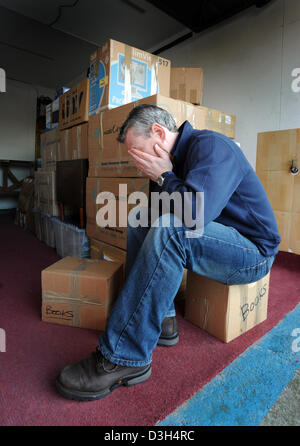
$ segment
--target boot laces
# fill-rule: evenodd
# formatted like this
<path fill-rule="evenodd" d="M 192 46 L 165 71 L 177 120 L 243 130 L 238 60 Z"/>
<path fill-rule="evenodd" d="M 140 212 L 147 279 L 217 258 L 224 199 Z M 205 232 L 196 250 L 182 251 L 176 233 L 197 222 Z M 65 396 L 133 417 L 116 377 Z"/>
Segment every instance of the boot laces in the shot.
<path fill-rule="evenodd" d="M 102 368 L 105 372 L 110 373 L 114 372 L 118 367 L 118 365 L 112 363 L 103 356 L 99 347 L 98 345 L 96 348 L 95 356 L 96 358 L 96 366 L 97 370 L 100 370 Z"/>

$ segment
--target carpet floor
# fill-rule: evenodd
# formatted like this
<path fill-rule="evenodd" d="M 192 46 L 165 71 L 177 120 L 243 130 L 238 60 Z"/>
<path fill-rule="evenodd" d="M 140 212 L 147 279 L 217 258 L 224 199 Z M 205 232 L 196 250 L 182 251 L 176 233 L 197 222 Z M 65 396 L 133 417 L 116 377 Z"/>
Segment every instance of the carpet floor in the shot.
<path fill-rule="evenodd" d="M 64 399 L 56 391 L 55 378 L 63 366 L 89 356 L 96 346 L 100 332 L 45 323 L 41 319 L 41 271 L 59 259 L 55 250 L 40 242 L 34 235 L 15 226 L 10 216 L 0 215 L 1 272 L 0 277 L 0 326 L 6 335 L 6 350 L 0 353 L 0 426 L 94 426 L 152 426 L 164 418 L 211 380 L 244 351 L 273 327 L 298 304 L 300 287 L 300 256 L 287 253 L 279 253 L 272 269 L 267 320 L 228 344 L 223 343 L 185 320 L 183 316 L 183 300 L 177 303 L 177 316 L 180 335 L 180 342 L 172 348 L 157 347 L 153 352 L 152 373 L 149 381 L 131 388 L 120 387 L 109 396 L 99 401 L 81 403 Z"/>

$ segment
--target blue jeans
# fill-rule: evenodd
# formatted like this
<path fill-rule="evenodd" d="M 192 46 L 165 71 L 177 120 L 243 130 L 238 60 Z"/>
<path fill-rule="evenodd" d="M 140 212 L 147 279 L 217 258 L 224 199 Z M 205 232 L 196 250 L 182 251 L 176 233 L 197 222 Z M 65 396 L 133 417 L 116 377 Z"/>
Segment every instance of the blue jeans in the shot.
<path fill-rule="evenodd" d="M 106 329 L 99 339 L 99 346 L 102 353 L 107 359 L 116 364 L 135 367 L 144 366 L 150 363 L 152 359 L 152 350 L 156 347 L 161 331 L 161 325 L 164 318 L 175 315 L 174 299 L 180 286 L 185 268 L 198 274 L 226 284 L 242 284 L 254 282 L 265 276 L 269 271 L 276 256 L 264 257 L 253 243 L 239 233 L 236 229 L 212 222 L 205 227 L 202 236 L 190 238 L 185 235 L 197 235 L 197 230 L 191 231 L 184 226 L 174 227 L 174 215 L 166 214 L 159 218 L 159 227 L 140 228 L 127 228 L 127 247 L 126 280 L 108 320 Z M 170 218 L 172 224 L 168 227 L 163 227 L 165 218 Z"/>

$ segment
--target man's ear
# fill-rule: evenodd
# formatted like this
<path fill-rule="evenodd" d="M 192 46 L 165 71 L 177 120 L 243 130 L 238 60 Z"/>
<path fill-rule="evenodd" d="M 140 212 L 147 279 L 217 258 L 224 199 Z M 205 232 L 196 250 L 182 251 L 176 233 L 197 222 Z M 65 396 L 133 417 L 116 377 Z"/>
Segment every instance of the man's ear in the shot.
<path fill-rule="evenodd" d="M 166 133 L 164 127 L 157 123 L 154 123 L 151 128 L 151 129 L 153 136 L 155 136 L 159 137 L 160 140 L 163 141 L 165 140 Z"/>

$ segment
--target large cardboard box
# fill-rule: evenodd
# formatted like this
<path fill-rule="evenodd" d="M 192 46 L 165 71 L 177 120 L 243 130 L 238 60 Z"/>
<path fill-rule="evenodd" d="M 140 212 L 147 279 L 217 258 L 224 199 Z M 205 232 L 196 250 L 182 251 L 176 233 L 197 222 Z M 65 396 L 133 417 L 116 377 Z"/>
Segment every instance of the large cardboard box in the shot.
<path fill-rule="evenodd" d="M 300 194 L 300 174 L 293 175 L 291 169 L 293 160 L 294 166 L 300 167 L 300 129 L 291 129 L 287 130 L 283 130 L 259 133 L 257 143 L 256 172 L 262 183 L 265 189 L 276 218 L 281 240 L 279 250 L 296 254 L 300 254 L 300 202 L 299 198 Z"/>
<path fill-rule="evenodd" d="M 107 320 L 117 295 L 119 288 L 119 283 L 122 277 L 122 268 L 120 264 L 112 262 L 72 257 L 66 257 L 42 271 L 42 320 L 47 322 L 92 329 L 101 331 L 105 329 Z"/>
<path fill-rule="evenodd" d="M 80 159 L 88 159 L 88 123 L 84 123 L 75 126 L 71 128 L 67 129 L 61 131 L 60 150 L 59 161 L 71 160 Z"/>
<path fill-rule="evenodd" d="M 39 170 L 35 172 L 34 207 L 41 211 L 49 214 L 55 216 L 59 216 L 59 208 L 58 204 L 56 200 L 56 178 L 55 171 Z"/>
<path fill-rule="evenodd" d="M 203 89 L 203 72 L 202 68 L 176 67 L 171 67 L 170 88 L 170 97 L 191 103 L 195 105 L 202 105 Z"/>
<path fill-rule="evenodd" d="M 120 42 L 111 39 L 91 54 L 90 61 L 90 78 L 89 117 L 106 108 L 114 108 L 140 99 L 154 94 L 159 93 L 169 96 L 170 90 L 170 74 L 171 62 L 168 60 L 141 50 L 135 48 Z"/>
<path fill-rule="evenodd" d="M 56 171 L 56 161 L 59 160 L 60 152 L 60 131 L 57 129 L 45 132 L 41 134 L 41 148 L 42 170 Z"/>
<path fill-rule="evenodd" d="M 89 178 L 88 176 L 86 186 L 86 205 L 87 223 L 86 230 L 89 237 L 120 248 L 126 250 L 127 218 L 129 211 L 138 204 L 128 204 L 128 198 L 131 193 L 136 192 L 142 192 L 149 196 L 149 180 L 145 178 Z M 108 202 L 112 204 L 112 210 L 116 210 L 116 226 L 100 227 L 97 223 L 97 214 L 100 208 L 107 206 Z M 101 192 L 106 193 L 106 199 L 104 204 L 96 204 L 97 195 Z M 119 210 L 124 205 L 126 221 L 120 225 Z M 122 184 L 127 195 L 120 196 L 120 192 L 119 184 Z M 113 194 L 115 201 L 112 199 L 110 194 Z"/>
<path fill-rule="evenodd" d="M 270 273 L 266 276 L 257 282 L 245 285 L 226 285 L 188 271 L 187 278 L 186 300 L 185 313 L 185 319 L 205 330 L 222 341 L 227 343 L 249 330 L 258 324 L 266 320 L 267 316 L 268 298 Z"/>
<path fill-rule="evenodd" d="M 89 177 L 141 177 L 143 175 L 135 166 L 124 144 L 119 143 L 116 139 L 121 126 L 128 116 L 131 110 L 136 106 L 143 103 L 156 105 L 170 112 L 174 117 L 178 127 L 187 119 L 195 129 L 206 129 L 216 131 L 222 133 L 231 138 L 235 136 L 235 115 L 204 107 L 195 106 L 186 102 L 177 100 L 161 95 L 155 95 L 111 110 L 106 110 L 96 115 L 92 116 L 89 120 L 88 138 L 89 156 Z"/>
<path fill-rule="evenodd" d="M 69 90 L 60 97 L 59 114 L 59 126 L 60 130 L 74 126 L 88 121 L 88 114 L 89 92 L 89 79 L 87 78 Z"/>

